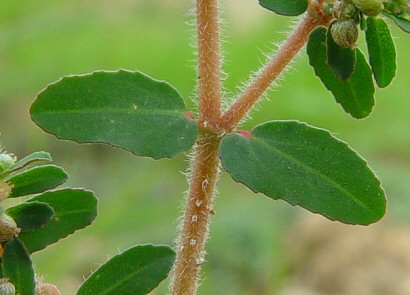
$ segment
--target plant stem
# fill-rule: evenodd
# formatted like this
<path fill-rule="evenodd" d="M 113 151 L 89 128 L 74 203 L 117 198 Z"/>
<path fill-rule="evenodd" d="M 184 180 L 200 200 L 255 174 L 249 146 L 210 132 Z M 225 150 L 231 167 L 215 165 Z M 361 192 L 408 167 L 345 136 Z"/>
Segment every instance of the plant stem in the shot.
<path fill-rule="evenodd" d="M 217 0 L 197 0 L 197 14 L 198 36 L 198 59 L 199 63 L 198 68 L 200 115 L 200 122 L 212 125 L 219 120 L 221 113 L 221 67 L 219 25 L 218 5 Z"/>
<path fill-rule="evenodd" d="M 217 128 L 216 123 L 220 120 L 221 114 L 221 66 L 219 26 L 218 4 L 217 0 L 197 0 L 198 52 L 199 113 L 200 117 L 198 122 L 200 134 L 196 144 L 192 173 L 189 180 L 190 186 L 177 247 L 177 254 L 173 270 L 173 276 L 169 292 L 173 295 L 194 295 L 197 291 L 201 265 L 204 259 L 205 251 L 205 244 L 208 236 L 210 217 L 213 212 L 214 189 L 219 173 L 219 158 L 218 151 L 220 136 L 215 132 L 210 131 L 209 128 L 214 130 Z"/>
<path fill-rule="evenodd" d="M 201 265 L 204 259 L 205 251 L 205 245 L 208 235 L 209 221 L 210 215 L 214 214 L 213 209 L 214 188 L 219 174 L 219 160 L 218 149 L 220 137 L 214 134 L 203 132 L 198 140 L 196 148 L 192 174 L 190 178 L 190 187 L 182 224 L 177 251 L 176 261 L 174 265 L 174 275 L 171 284 L 171 294 L 176 295 L 191 295 L 196 294 L 198 284 Z"/>
<path fill-rule="evenodd" d="M 283 45 L 277 53 L 260 72 L 256 78 L 252 81 L 244 92 L 225 114 L 222 117 L 220 121 L 219 126 L 226 131 L 232 131 L 263 94 L 268 89 L 272 83 L 276 79 L 305 44 L 311 31 L 317 26 L 321 24 L 319 20 L 315 18 L 313 18 L 308 14 L 296 28 L 290 37 Z"/>

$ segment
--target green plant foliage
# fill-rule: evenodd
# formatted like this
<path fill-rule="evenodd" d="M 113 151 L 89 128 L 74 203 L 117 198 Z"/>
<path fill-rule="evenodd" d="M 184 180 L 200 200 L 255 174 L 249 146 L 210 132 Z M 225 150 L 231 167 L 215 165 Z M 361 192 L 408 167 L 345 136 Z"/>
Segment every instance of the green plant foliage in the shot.
<path fill-rule="evenodd" d="M 282 15 L 291 16 L 295 16 L 299 15 L 303 13 L 307 10 L 308 5 L 308 1 L 306 0 L 259 0 L 259 4 L 263 7 L 276 13 Z"/>
<path fill-rule="evenodd" d="M 50 222 L 54 216 L 54 211 L 52 207 L 45 203 L 37 202 L 26 202 L 17 206 L 6 209 L 6 214 L 13 218 L 17 225 L 21 230 L 22 232 L 31 231 L 38 229 Z"/>
<path fill-rule="evenodd" d="M 392 81 L 395 76 L 397 67 L 396 62 L 396 52 L 394 43 L 388 26 L 384 20 L 371 17 L 367 18 L 367 25 L 366 38 L 369 55 L 369 59 L 377 85 L 382 88 L 387 87 Z"/>
<path fill-rule="evenodd" d="M 10 195 L 10 198 L 13 198 L 43 192 L 47 190 L 55 188 L 60 185 L 66 182 L 68 178 L 68 176 L 63 168 L 53 165 L 45 165 L 43 166 L 35 167 L 20 173 L 13 176 L 9 179 L 7 181 L 14 186 Z"/>
<path fill-rule="evenodd" d="M 159 285 L 167 276 L 171 268 L 175 258 L 175 252 L 170 248 L 165 246 L 144 245 L 140 246 L 136 246 L 116 256 L 103 265 L 90 276 L 79 289 L 77 295 L 109 295 L 122 294 L 143 295 L 147 294 Z"/>
<path fill-rule="evenodd" d="M 406 18 L 386 13 L 385 15 L 392 19 L 396 24 L 399 28 L 408 33 L 410 33 L 410 20 Z"/>
<path fill-rule="evenodd" d="M 34 295 L 35 291 L 35 276 L 34 271 L 30 257 L 27 251 L 22 243 L 16 237 L 6 243 L 5 250 L 2 259 L 2 264 L 3 276 L 9 279 L 12 284 L 16 287 L 17 294 L 26 295 Z"/>
<path fill-rule="evenodd" d="M 36 230 L 28 232 L 23 232 L 18 236 L 24 243 L 30 253 L 40 250 L 51 244 L 52 244 L 76 231 L 89 225 L 95 218 L 97 214 L 97 200 L 92 192 L 79 189 L 64 189 L 48 192 L 31 198 L 28 202 L 36 202 L 45 203 L 52 207 L 55 213 L 54 218 L 44 226 Z"/>
<path fill-rule="evenodd" d="M 39 94 L 31 109 L 32 119 L 42 128 L 60 138 L 72 140 L 82 143 L 105 143 L 126 149 L 138 155 L 157 158 L 171 157 L 188 150 L 193 146 L 197 136 L 197 127 L 195 122 L 186 117 L 186 110 L 183 99 L 177 91 L 167 83 L 155 80 L 139 72 L 121 71 L 115 72 L 97 72 L 81 76 L 72 76 L 66 77 L 48 87 Z"/>
<path fill-rule="evenodd" d="M 344 110 L 355 118 L 363 118 L 368 116 L 371 112 L 374 105 L 374 93 L 375 91 L 372 78 L 372 73 L 370 67 L 367 63 L 364 56 L 359 49 L 355 49 L 356 53 L 356 63 L 354 73 L 345 81 L 340 80 L 327 63 L 326 52 L 326 28 L 320 27 L 311 33 L 307 47 L 307 52 L 310 64 L 314 69 L 315 73 L 321 80 L 327 89 L 332 92 L 337 102 L 341 104 Z"/>
<path fill-rule="evenodd" d="M 334 40 L 331 33 L 331 29 L 328 29 L 326 38 L 327 42 L 326 44 L 327 50 L 327 62 L 337 76 L 345 82 L 353 73 L 355 69 L 356 59 L 356 51 L 351 48 L 345 48 L 337 44 Z"/>
<path fill-rule="evenodd" d="M 365 161 L 344 143 L 331 135 L 328 131 L 320 129 L 295 121 L 274 121 L 257 126 L 252 132 L 250 138 L 237 134 L 230 134 L 222 139 L 220 150 L 223 165 L 235 181 L 243 183 L 255 192 L 260 192 L 274 199 L 282 199 L 293 205 L 298 205 L 315 213 L 319 213 L 332 220 L 337 220 L 345 223 L 367 225 L 380 219 L 385 213 L 386 200 L 379 181 Z"/>
<path fill-rule="evenodd" d="M 18 161 L 12 166 L 7 170 L 10 171 L 14 171 L 19 170 L 31 164 L 41 162 L 51 162 L 52 160 L 50 153 L 42 151 L 38 151 L 40 152 L 35 152 L 25 157 Z"/>

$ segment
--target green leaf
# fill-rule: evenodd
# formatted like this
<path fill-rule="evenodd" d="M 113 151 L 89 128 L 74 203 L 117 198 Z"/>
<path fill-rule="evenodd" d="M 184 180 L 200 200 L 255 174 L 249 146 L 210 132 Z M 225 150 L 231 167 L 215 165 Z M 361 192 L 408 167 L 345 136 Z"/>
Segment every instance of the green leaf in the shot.
<path fill-rule="evenodd" d="M 326 41 L 327 39 L 327 62 L 330 67 L 334 72 L 341 80 L 346 81 L 353 73 L 355 69 L 356 57 L 356 51 L 350 48 L 345 48 L 338 45 L 334 40 L 331 33 L 330 27 L 327 31 Z"/>
<path fill-rule="evenodd" d="M 408 18 L 401 17 L 386 13 L 383 14 L 385 15 L 392 19 L 396 24 L 399 28 L 408 33 L 410 33 L 410 20 L 406 19 Z"/>
<path fill-rule="evenodd" d="M 310 64 L 314 69 L 316 74 L 328 90 L 332 92 L 337 102 L 341 104 L 344 110 L 355 118 L 363 118 L 368 116 L 371 112 L 374 105 L 374 93 L 375 91 L 372 78 L 372 73 L 369 65 L 368 65 L 364 56 L 359 49 L 356 49 L 356 61 L 354 73 L 345 81 L 341 81 L 336 75 L 327 63 L 326 52 L 326 28 L 320 27 L 311 33 L 307 47 L 307 52 Z"/>
<path fill-rule="evenodd" d="M 295 16 L 299 15 L 303 13 L 307 10 L 308 6 L 308 1 L 306 0 L 259 0 L 259 4 L 263 7 L 276 13 L 281 15 L 290 16 Z"/>
<path fill-rule="evenodd" d="M 367 20 L 367 25 L 366 38 L 369 55 L 369 59 L 377 85 L 381 88 L 387 87 L 392 81 L 395 76 L 397 67 L 396 64 L 396 52 L 394 43 L 388 26 L 383 19 L 377 19 L 373 17 L 369 17 Z"/>
<path fill-rule="evenodd" d="M 17 238 L 14 238 L 9 241 L 6 244 L 2 260 L 3 275 L 11 281 L 16 288 L 17 294 L 28 295 L 34 295 L 35 291 L 35 276 L 34 271 L 30 257 L 23 245 Z"/>
<path fill-rule="evenodd" d="M 42 162 L 51 162 L 52 160 L 50 153 L 42 151 L 38 151 L 40 152 L 35 152 L 27 156 L 16 162 L 13 166 L 8 169 L 10 171 L 15 171 L 23 168 L 33 163 Z"/>
<path fill-rule="evenodd" d="M 79 189 L 66 189 L 62 190 L 48 192 L 30 199 L 29 202 L 38 202 L 45 203 L 52 207 L 55 213 L 54 219 L 44 226 L 34 231 L 20 233 L 19 237 L 24 243 L 30 253 L 40 250 L 71 234 L 77 230 L 81 229 L 89 225 L 95 218 L 97 214 L 97 200 L 92 192 Z"/>
<path fill-rule="evenodd" d="M 167 276 L 171 268 L 175 258 L 175 253 L 171 248 L 163 246 L 145 245 L 133 247 L 121 254 L 116 256 L 103 265 L 88 278 L 80 288 L 77 295 L 111 295 L 121 294 L 143 295 L 147 294 L 159 285 Z"/>
<path fill-rule="evenodd" d="M 37 202 L 26 202 L 11 208 L 7 209 L 6 214 L 13 218 L 19 228 L 20 228 L 22 232 L 31 231 L 38 229 L 50 222 L 54 216 L 54 211 L 52 207 L 45 203 Z"/>
<path fill-rule="evenodd" d="M 260 192 L 274 199 L 282 199 L 293 205 L 298 205 L 312 212 L 320 214 L 332 220 L 337 220 L 345 223 L 366 225 L 377 221 L 384 215 L 386 202 L 383 190 L 378 179 L 365 161 L 344 143 L 331 135 L 328 131 L 310 126 L 296 121 L 277 121 L 263 124 L 256 127 L 248 138 L 238 134 L 231 134 L 223 138 L 220 147 L 220 153 L 223 165 L 235 181 L 242 183 L 255 192 Z"/>
<path fill-rule="evenodd" d="M 39 94 L 31 109 L 32 120 L 46 131 L 64 139 L 72 140 L 82 143 L 105 143 L 128 150 L 137 155 L 151 157 L 156 159 L 174 156 L 190 149 L 196 141 L 197 133 L 197 126 L 195 122 L 187 118 L 185 105 L 181 96 L 173 87 L 164 82 L 155 80 L 139 72 L 121 71 L 115 72 L 96 72 L 88 75 L 66 77 L 49 86 Z"/>
<path fill-rule="evenodd" d="M 359 15 L 359 22 L 360 28 L 362 31 L 366 31 L 367 29 L 367 24 L 366 19 L 363 13 L 360 12 Z"/>
<path fill-rule="evenodd" d="M 10 198 L 13 198 L 43 192 L 47 190 L 55 188 L 67 181 L 68 176 L 64 170 L 60 167 L 53 165 L 45 165 L 43 166 L 35 167 L 15 175 L 6 181 L 14 186 L 10 195 Z"/>

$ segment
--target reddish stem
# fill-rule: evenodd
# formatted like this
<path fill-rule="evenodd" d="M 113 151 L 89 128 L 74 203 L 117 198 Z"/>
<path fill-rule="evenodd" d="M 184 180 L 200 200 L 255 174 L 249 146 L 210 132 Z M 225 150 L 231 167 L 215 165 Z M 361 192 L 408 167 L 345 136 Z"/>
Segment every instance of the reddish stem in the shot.
<path fill-rule="evenodd" d="M 212 125 L 220 118 L 221 114 L 221 62 L 220 51 L 219 26 L 218 5 L 217 0 L 197 0 L 197 7 L 198 42 L 198 57 L 199 63 L 198 68 L 199 82 L 200 122 L 205 122 Z"/>
<path fill-rule="evenodd" d="M 196 294 L 198 284 L 201 265 L 204 259 L 205 251 L 205 243 L 208 237 L 209 219 L 213 212 L 213 206 L 214 190 L 219 172 L 219 161 L 218 148 L 221 137 L 208 133 L 203 133 L 197 143 L 192 175 L 190 177 L 190 187 L 182 224 L 181 225 L 181 231 L 177 247 L 177 254 L 176 261 L 174 265 L 174 274 L 171 285 L 171 294 L 176 295 L 191 295 Z"/>
<path fill-rule="evenodd" d="M 272 58 L 268 64 L 262 69 L 257 77 L 253 80 L 245 91 L 232 106 L 222 117 L 219 124 L 219 127 L 227 131 L 232 131 L 235 127 L 255 104 L 262 95 L 270 86 L 275 79 L 276 79 L 305 44 L 311 31 L 320 24 L 317 19 L 312 19 L 309 14 L 302 21 L 279 51 L 276 56 Z"/>

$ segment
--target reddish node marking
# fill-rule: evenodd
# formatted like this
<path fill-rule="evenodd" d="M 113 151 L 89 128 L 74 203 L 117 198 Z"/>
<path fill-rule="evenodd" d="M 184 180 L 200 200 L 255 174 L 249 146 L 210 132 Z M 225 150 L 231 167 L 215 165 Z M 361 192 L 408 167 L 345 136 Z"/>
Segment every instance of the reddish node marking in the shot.
<path fill-rule="evenodd" d="M 185 111 L 184 114 L 184 116 L 186 119 L 195 121 L 195 118 L 193 114 L 189 111 Z"/>
<path fill-rule="evenodd" d="M 252 132 L 247 130 L 236 130 L 233 132 L 243 136 L 247 138 L 251 138 L 252 136 Z"/>

